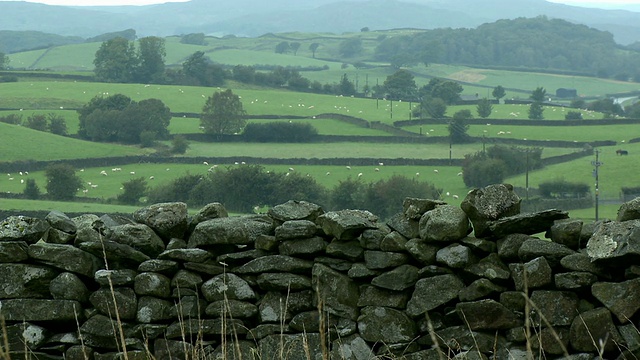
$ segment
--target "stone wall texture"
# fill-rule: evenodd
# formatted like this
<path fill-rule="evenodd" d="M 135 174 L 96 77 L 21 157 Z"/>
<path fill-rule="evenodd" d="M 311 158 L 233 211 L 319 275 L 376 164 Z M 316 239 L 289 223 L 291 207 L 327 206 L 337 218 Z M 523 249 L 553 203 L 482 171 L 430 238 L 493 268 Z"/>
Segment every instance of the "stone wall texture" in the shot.
<path fill-rule="evenodd" d="M 471 191 L 459 207 L 437 200 L 406 198 L 401 212 L 384 222 L 366 210 L 327 211 L 306 201 L 291 201 L 271 208 L 268 213 L 229 218 L 224 206 L 215 202 L 190 215 L 184 203 L 153 204 L 126 217 L 88 214 L 72 218 L 57 210 L 42 219 L 15 215 L 0 222 L 0 315 L 3 321 L 2 358 L 23 359 L 338 359 L 360 360 L 378 358 L 409 359 L 636 359 L 640 354 L 640 198 L 623 204 L 616 220 L 587 223 L 569 218 L 566 212 L 553 209 L 530 213 L 520 213 L 520 200 L 510 185 L 501 184 Z"/>

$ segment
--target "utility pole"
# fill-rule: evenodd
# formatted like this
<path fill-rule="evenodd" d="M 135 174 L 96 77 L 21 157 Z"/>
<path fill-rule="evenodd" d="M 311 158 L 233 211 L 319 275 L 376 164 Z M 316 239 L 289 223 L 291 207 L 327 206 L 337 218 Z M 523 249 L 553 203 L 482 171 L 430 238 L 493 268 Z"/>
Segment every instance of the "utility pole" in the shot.
<path fill-rule="evenodd" d="M 526 182 L 525 186 L 526 192 L 526 199 L 528 202 L 529 198 L 529 150 L 527 147 L 526 154 L 526 178 L 525 182 Z"/>
<path fill-rule="evenodd" d="M 595 161 L 590 162 L 595 168 L 593 172 L 593 176 L 595 177 L 595 220 L 598 221 L 599 219 L 599 167 L 603 165 L 603 163 L 599 161 L 599 155 L 600 151 L 597 149 L 595 149 L 595 157 L 596 155 Z"/>

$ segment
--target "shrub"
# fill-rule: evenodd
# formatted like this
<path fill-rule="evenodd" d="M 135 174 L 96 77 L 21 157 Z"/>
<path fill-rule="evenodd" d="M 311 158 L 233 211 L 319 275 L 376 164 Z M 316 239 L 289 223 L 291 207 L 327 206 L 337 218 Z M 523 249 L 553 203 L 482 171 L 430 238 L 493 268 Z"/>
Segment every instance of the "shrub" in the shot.
<path fill-rule="evenodd" d="M 22 123 L 22 116 L 20 115 L 14 114 L 10 114 L 5 116 L 0 117 L 0 122 L 1 122 L 14 125 L 21 125 Z"/>
<path fill-rule="evenodd" d="M 141 198 L 146 195 L 148 186 L 145 178 L 141 177 L 139 178 L 133 179 L 126 182 L 122 183 L 123 187 L 123 192 L 117 196 L 117 201 L 121 203 L 130 205 L 134 205 L 139 203 Z"/>
<path fill-rule="evenodd" d="M 559 180 L 556 180 L 545 182 L 539 184 L 539 192 L 541 197 L 546 198 L 581 198 L 589 196 L 590 192 L 589 185 L 582 183 L 574 183 L 568 182 L 563 179 Z"/>
<path fill-rule="evenodd" d="M 311 124 L 301 123 L 293 123 L 278 121 L 266 123 L 251 123 L 246 126 L 243 133 L 244 141 L 251 142 L 294 142 L 299 143 L 312 141 L 318 134 L 318 131 Z"/>
<path fill-rule="evenodd" d="M 26 182 L 25 187 L 23 191 L 23 194 L 26 198 L 34 200 L 39 198 L 41 192 L 34 179 L 27 179 Z"/>
<path fill-rule="evenodd" d="M 46 131 L 47 129 L 47 119 L 45 115 L 41 114 L 33 114 L 27 118 L 25 125 L 26 126 L 32 129 L 40 131 Z"/>
<path fill-rule="evenodd" d="M 172 140 L 172 142 L 171 153 L 176 154 L 184 154 L 189 147 L 189 143 L 184 135 L 176 135 Z"/>
<path fill-rule="evenodd" d="M 471 187 L 482 187 L 494 184 L 502 183 L 507 173 L 505 162 L 499 159 L 490 158 L 485 154 L 481 152 L 472 155 L 466 155 L 463 164 L 463 180 L 466 186 Z"/>
<path fill-rule="evenodd" d="M 67 136 L 67 127 L 65 119 L 61 116 L 50 112 L 47 116 L 48 121 L 47 126 L 48 131 L 54 134 L 63 136 Z"/>
<path fill-rule="evenodd" d="M 156 187 L 150 190 L 147 197 L 149 203 L 153 203 L 172 202 L 176 201 L 185 202 L 189 202 L 190 193 L 203 179 L 203 175 L 193 175 L 186 173 L 188 174 L 177 178 L 168 184 Z"/>
<path fill-rule="evenodd" d="M 46 190 L 50 197 L 54 200 L 69 200 L 73 198 L 78 190 L 82 187 L 82 181 L 79 176 L 76 175 L 75 170 L 70 164 L 54 164 L 47 167 L 45 171 L 45 175 L 47 179 Z"/>
<path fill-rule="evenodd" d="M 147 147 L 152 147 L 155 145 L 156 141 L 156 133 L 152 131 L 142 131 L 140 134 L 140 146 L 144 148 Z"/>
<path fill-rule="evenodd" d="M 579 111 L 568 111 L 565 115 L 565 120 L 582 120 L 583 118 L 582 113 Z"/>

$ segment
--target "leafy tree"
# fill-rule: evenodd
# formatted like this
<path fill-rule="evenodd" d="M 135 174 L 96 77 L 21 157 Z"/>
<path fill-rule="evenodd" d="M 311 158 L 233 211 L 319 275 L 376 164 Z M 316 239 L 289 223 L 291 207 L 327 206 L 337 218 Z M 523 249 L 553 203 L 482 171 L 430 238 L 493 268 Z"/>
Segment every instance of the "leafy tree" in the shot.
<path fill-rule="evenodd" d="M 27 179 L 26 182 L 25 187 L 23 191 L 23 194 L 26 198 L 34 200 L 39 198 L 41 193 L 40 189 L 39 188 L 36 183 L 35 179 Z"/>
<path fill-rule="evenodd" d="M 609 117 L 613 115 L 617 115 L 621 116 L 625 114 L 620 104 L 614 103 L 613 99 L 607 98 L 598 100 L 592 102 L 587 105 L 587 109 L 598 112 L 601 112 L 605 114 L 605 116 Z"/>
<path fill-rule="evenodd" d="M 465 158 L 463 162 L 463 180 L 466 186 L 471 187 L 482 187 L 494 184 L 502 183 L 506 175 L 506 167 L 503 161 L 499 159 L 494 159 L 487 156 L 483 152 L 479 152 L 474 155 L 465 155 Z"/>
<path fill-rule="evenodd" d="M 465 121 L 472 118 L 471 110 L 466 109 L 464 110 L 460 110 L 455 113 L 452 120 L 448 123 L 448 130 L 450 138 L 452 143 L 463 143 L 467 142 L 471 139 L 467 133 L 469 128 L 469 124 Z"/>
<path fill-rule="evenodd" d="M 393 175 L 392 177 L 378 181 L 369 185 L 366 190 L 364 208 L 384 219 L 388 219 L 395 214 L 402 211 L 402 202 L 407 197 L 421 197 L 433 199 L 439 199 L 442 191 L 426 181 L 418 181 L 403 176 Z"/>
<path fill-rule="evenodd" d="M 149 203 L 158 203 L 178 201 L 183 202 L 188 202 L 190 198 L 190 194 L 198 184 L 203 181 L 203 176 L 198 174 L 197 175 L 188 173 L 185 175 L 177 178 L 165 185 L 161 185 L 150 189 L 147 198 Z"/>
<path fill-rule="evenodd" d="M 537 87 L 536 89 L 531 92 L 530 98 L 534 101 L 532 102 L 542 103 L 546 101 L 547 99 L 547 95 L 546 91 L 547 90 L 542 87 Z"/>
<path fill-rule="evenodd" d="M 443 99 L 437 98 L 433 98 L 429 97 L 424 99 L 421 103 L 420 107 L 422 112 L 421 113 L 430 117 L 430 118 L 434 118 L 438 119 L 440 118 L 444 118 L 447 109 L 447 105 Z"/>
<path fill-rule="evenodd" d="M 310 87 L 311 81 L 308 79 L 302 76 L 296 71 L 296 72 L 292 74 L 292 75 L 287 82 L 288 86 L 293 89 L 300 91 L 305 91 Z"/>
<path fill-rule="evenodd" d="M 359 30 L 362 32 L 369 32 L 370 30 L 370 28 L 368 27 L 364 27 Z"/>
<path fill-rule="evenodd" d="M 486 98 L 482 98 L 484 99 L 479 100 L 476 107 L 476 111 L 479 117 L 483 118 L 487 118 L 491 115 L 493 110 L 493 106 L 490 100 Z"/>
<path fill-rule="evenodd" d="M 505 166 L 506 175 L 514 175 L 526 172 L 527 166 L 531 169 L 537 169 L 543 166 L 541 158 L 543 149 L 541 148 L 524 148 L 513 146 L 508 146 L 496 145 L 488 148 L 486 154 L 491 158 L 498 159 L 504 162 Z"/>
<path fill-rule="evenodd" d="M 339 45 L 338 51 L 342 56 L 347 58 L 356 56 L 362 52 L 364 48 L 363 47 L 362 40 L 359 38 L 351 38 L 342 41 Z"/>
<path fill-rule="evenodd" d="M 199 45 L 206 45 L 205 37 L 205 33 L 190 33 L 192 34 L 188 34 L 181 36 L 180 43 L 184 44 Z"/>
<path fill-rule="evenodd" d="M 582 109 L 586 108 L 586 104 L 585 100 L 577 98 L 572 100 L 570 106 L 572 108 L 578 109 Z"/>
<path fill-rule="evenodd" d="M 25 125 L 26 126 L 32 129 L 40 131 L 46 131 L 47 129 L 47 119 L 45 115 L 41 114 L 33 114 L 28 117 L 26 122 Z"/>
<path fill-rule="evenodd" d="M 252 83 L 255 81 L 255 77 L 256 71 L 254 67 L 245 65 L 237 65 L 233 67 L 232 73 L 233 79 L 245 83 Z"/>
<path fill-rule="evenodd" d="M 544 108 L 542 104 L 543 103 L 535 102 L 530 105 L 530 106 L 528 110 L 528 118 L 534 120 L 540 120 L 544 119 L 544 114 L 543 116 Z"/>
<path fill-rule="evenodd" d="M 139 43 L 138 55 L 137 58 L 139 62 L 136 71 L 136 81 L 143 83 L 162 83 L 165 70 L 165 58 L 166 54 L 165 45 L 165 41 L 163 38 L 152 36 L 140 38 Z"/>
<path fill-rule="evenodd" d="M 140 177 L 122 183 L 123 187 L 123 192 L 117 196 L 117 201 L 123 204 L 134 205 L 138 204 L 140 201 L 140 199 L 146 195 L 148 186 L 147 181 L 144 177 Z"/>
<path fill-rule="evenodd" d="M 312 51 L 312 57 L 315 58 L 317 49 L 320 45 L 319 43 L 313 42 L 315 43 L 311 43 L 309 47 L 309 50 Z"/>
<path fill-rule="evenodd" d="M 47 167 L 45 171 L 45 175 L 47 179 L 46 190 L 50 197 L 54 200 L 69 200 L 73 198 L 78 190 L 82 187 L 82 181 L 80 177 L 76 175 L 75 169 L 70 165 L 61 163 L 62 164 L 54 164 Z"/>
<path fill-rule="evenodd" d="M 181 135 L 175 135 L 172 140 L 171 153 L 176 154 L 184 154 L 189 147 L 189 144 L 185 136 Z"/>
<path fill-rule="evenodd" d="M 143 131 L 138 135 L 140 146 L 144 148 L 153 147 L 156 143 L 156 141 L 157 137 L 155 132 L 151 131 Z"/>
<path fill-rule="evenodd" d="M 126 39 L 121 37 L 117 37 L 110 40 L 103 42 L 95 55 L 94 62 L 95 67 L 94 72 L 96 77 L 99 81 L 112 82 L 121 82 L 125 83 L 133 80 L 134 72 L 138 62 L 135 52 L 135 48 L 133 43 Z"/>
<path fill-rule="evenodd" d="M 190 77 L 196 79 L 198 83 L 200 83 L 206 72 L 208 65 L 208 60 L 205 56 L 205 53 L 202 51 L 197 51 L 188 57 L 182 65 L 183 71 L 186 77 Z"/>
<path fill-rule="evenodd" d="M 288 52 L 290 48 L 290 44 L 286 41 L 281 41 L 283 42 L 278 43 L 275 48 L 275 52 L 278 54 L 284 54 Z"/>
<path fill-rule="evenodd" d="M 22 115 L 14 114 L 7 114 L 9 115 L 1 116 L 0 118 L 0 122 L 13 125 L 21 125 L 23 120 Z"/>
<path fill-rule="evenodd" d="M 393 99 L 413 99 L 416 95 L 417 87 L 413 76 L 408 70 L 398 70 L 393 74 L 388 76 L 384 82 L 383 85 L 389 97 Z"/>
<path fill-rule="evenodd" d="M 637 102 L 633 104 L 625 107 L 625 116 L 629 118 L 639 119 L 640 117 L 640 102 Z"/>
<path fill-rule="evenodd" d="M 424 98 L 427 97 L 436 98 L 440 98 L 448 105 L 456 104 L 455 103 L 460 100 L 460 95 L 463 90 L 462 86 L 456 82 L 452 81 L 445 80 L 437 78 L 432 78 L 427 85 L 423 86 L 419 91 L 419 95 Z"/>
<path fill-rule="evenodd" d="M 506 92 L 504 88 L 500 85 L 499 85 L 495 87 L 492 92 L 492 96 L 498 101 L 504 97 L 505 95 L 506 97 Z"/>
<path fill-rule="evenodd" d="M 345 209 L 365 209 L 365 196 L 366 184 L 359 179 L 353 179 L 349 177 L 345 180 L 340 180 L 338 184 L 334 186 L 329 195 L 329 202 L 332 209 L 340 210 Z"/>
<path fill-rule="evenodd" d="M 201 114 L 200 120 L 205 133 L 210 134 L 232 134 L 241 132 L 246 123 L 244 110 L 240 98 L 229 89 L 223 91 L 215 92 L 212 96 L 208 97 Z"/>
<path fill-rule="evenodd" d="M 297 51 L 298 51 L 301 45 L 301 43 L 297 42 L 291 42 L 289 45 L 290 48 L 293 52 L 295 57 L 296 54 L 297 56 Z"/>
<path fill-rule="evenodd" d="M 356 92 L 355 86 L 353 82 L 349 80 L 347 75 L 345 72 L 342 77 L 340 83 L 338 87 L 338 92 L 340 95 L 349 96 L 354 95 Z"/>
<path fill-rule="evenodd" d="M 568 111 L 565 115 L 565 120 L 581 120 L 583 119 L 582 112 L 578 111 Z"/>
<path fill-rule="evenodd" d="M 9 57 L 4 54 L 6 53 L 0 52 L 0 70 L 5 70 L 8 68 L 10 60 L 9 61 Z"/>
<path fill-rule="evenodd" d="M 317 129 L 310 124 L 304 123 L 275 121 L 268 123 L 251 123 L 247 124 L 243 132 L 243 136 L 247 142 L 277 142 L 298 143 L 309 142 L 318 135 Z"/>
<path fill-rule="evenodd" d="M 48 123 L 47 126 L 48 131 L 54 134 L 64 136 L 68 135 L 67 129 L 67 125 L 65 119 L 61 116 L 50 112 L 47 116 Z"/>

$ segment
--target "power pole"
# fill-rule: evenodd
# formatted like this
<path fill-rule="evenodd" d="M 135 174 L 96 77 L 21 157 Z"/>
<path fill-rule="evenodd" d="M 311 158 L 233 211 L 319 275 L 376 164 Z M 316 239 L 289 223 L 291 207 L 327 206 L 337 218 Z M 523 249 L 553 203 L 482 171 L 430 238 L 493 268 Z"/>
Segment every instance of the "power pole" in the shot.
<path fill-rule="evenodd" d="M 599 167 L 603 165 L 603 163 L 599 161 L 599 150 L 595 148 L 595 161 L 590 162 L 595 168 L 593 172 L 593 176 L 595 177 L 595 220 L 598 221 L 599 219 Z"/>

